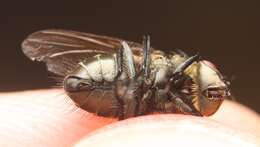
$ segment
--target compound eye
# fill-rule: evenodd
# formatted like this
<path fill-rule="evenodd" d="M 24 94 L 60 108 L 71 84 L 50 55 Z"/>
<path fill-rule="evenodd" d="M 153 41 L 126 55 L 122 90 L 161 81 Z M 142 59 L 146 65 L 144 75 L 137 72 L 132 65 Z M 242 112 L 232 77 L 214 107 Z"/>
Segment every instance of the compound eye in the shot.
<path fill-rule="evenodd" d="M 202 60 L 201 62 L 211 68 L 216 71 L 218 71 L 217 67 L 211 62 L 207 60 Z"/>

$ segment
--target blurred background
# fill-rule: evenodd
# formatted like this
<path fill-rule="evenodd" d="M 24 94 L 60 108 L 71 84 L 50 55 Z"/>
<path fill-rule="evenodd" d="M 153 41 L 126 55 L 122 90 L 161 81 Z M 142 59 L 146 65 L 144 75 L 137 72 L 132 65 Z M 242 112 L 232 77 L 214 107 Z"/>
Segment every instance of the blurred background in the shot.
<path fill-rule="evenodd" d="M 168 0 L 160 1 L 138 0 L 124 1 L 120 0 L 94 1 L 64 1 L 58 2 L 57 1 L 29 1 L 1 2 L 0 13 L 0 92 L 45 88 L 51 87 L 53 83 L 48 82 L 48 74 L 43 63 L 32 62 L 24 56 L 21 50 L 20 45 L 24 38 L 31 33 L 41 29 L 56 28 L 73 30 L 117 37 L 140 42 L 143 34 L 151 34 L 152 46 L 164 50 L 171 50 L 178 48 L 183 50 L 191 55 L 197 52 L 201 54 L 203 58 L 211 61 L 216 64 L 222 73 L 232 79 L 232 90 L 237 100 L 258 112 L 260 112 L 259 104 L 260 100 L 258 95 L 260 80 L 260 59 L 259 55 L 260 43 L 260 0 L 250 0 L 246 1 L 232 0 L 226 1 L 222 0 L 216 1 L 199 0 L 195 1 L 184 1 Z"/>

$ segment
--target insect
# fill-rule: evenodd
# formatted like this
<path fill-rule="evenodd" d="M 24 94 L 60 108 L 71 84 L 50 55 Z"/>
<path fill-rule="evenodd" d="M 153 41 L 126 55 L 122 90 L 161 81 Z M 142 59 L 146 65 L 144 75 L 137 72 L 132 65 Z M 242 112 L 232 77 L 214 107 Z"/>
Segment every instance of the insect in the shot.
<path fill-rule="evenodd" d="M 217 69 L 211 62 L 201 59 L 198 54 L 190 57 L 181 51 L 174 51 L 167 53 L 150 47 L 150 36 L 144 36 L 142 44 L 137 43 L 116 38 L 66 30 L 42 30 L 34 33 L 28 36 L 22 43 L 22 50 L 30 59 L 45 62 L 49 71 L 58 75 L 64 77 L 63 84 L 64 89 L 68 95 L 75 103 L 79 107 L 89 112 L 96 113 L 97 115 L 122 119 L 154 113 L 179 113 L 200 116 L 210 116 L 216 112 L 225 98 L 230 96 L 229 84 Z"/>

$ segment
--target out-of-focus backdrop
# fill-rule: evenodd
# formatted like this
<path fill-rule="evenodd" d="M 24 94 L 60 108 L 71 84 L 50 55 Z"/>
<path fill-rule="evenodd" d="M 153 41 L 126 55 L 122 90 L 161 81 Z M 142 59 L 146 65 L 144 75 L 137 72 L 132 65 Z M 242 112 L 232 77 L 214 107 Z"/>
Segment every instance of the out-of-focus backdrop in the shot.
<path fill-rule="evenodd" d="M 198 52 L 206 59 L 211 61 L 217 65 L 224 75 L 226 75 L 232 79 L 232 90 L 238 101 L 260 112 L 259 83 L 260 85 L 260 0 L 243 1 L 235 0 L 206 1 L 208 0 L 196 1 L 183 1 L 169 0 L 161 1 L 141 0 L 121 1 L 123 0 L 97 1 L 59 1 L 29 1 L 1 2 L 0 11 L 0 91 L 10 91 L 45 88 L 50 87 L 47 76 L 48 74 L 43 63 L 32 62 L 27 58 L 23 54 L 20 47 L 21 42 L 26 36 L 35 31 L 50 28 L 57 28 L 73 30 L 117 37 L 140 42 L 143 34 L 151 34 L 152 46 L 164 50 L 171 50 L 177 48 L 181 49 L 191 55 Z"/>

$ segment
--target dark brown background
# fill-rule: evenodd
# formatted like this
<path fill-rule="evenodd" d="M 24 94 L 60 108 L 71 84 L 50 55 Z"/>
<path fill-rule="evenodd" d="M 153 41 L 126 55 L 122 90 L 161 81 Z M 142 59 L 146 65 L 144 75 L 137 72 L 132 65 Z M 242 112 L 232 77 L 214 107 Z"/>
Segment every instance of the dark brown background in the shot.
<path fill-rule="evenodd" d="M 46 88 L 52 85 L 48 82 L 47 73 L 43 64 L 32 62 L 23 55 L 20 48 L 21 41 L 29 34 L 38 30 L 50 28 L 60 28 L 113 36 L 119 37 L 136 41 L 140 41 L 143 34 L 150 34 L 152 37 L 152 45 L 163 50 L 170 50 L 176 48 L 180 48 L 190 54 L 198 52 L 206 59 L 210 60 L 218 66 L 224 74 L 230 77 L 234 77 L 232 84 L 232 89 L 238 101 L 260 112 L 259 104 L 260 100 L 258 94 L 260 91 L 259 87 L 260 79 L 260 58 L 259 54 L 260 44 L 260 5 L 259 0 L 249 0 L 241 2 L 237 0 L 221 1 L 178 1 L 172 0 L 156 2 L 151 0 L 143 1 L 139 0 L 133 1 L 125 1 L 121 0 L 113 1 L 104 0 L 102 1 L 72 1 L 69 3 L 65 1 L 57 2 L 52 1 L 48 2 L 46 1 L 42 2 L 38 1 L 25 3 L 20 1 L 5 3 L 1 1 L 0 20 L 0 90 L 5 91 Z"/>

